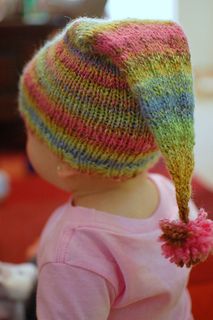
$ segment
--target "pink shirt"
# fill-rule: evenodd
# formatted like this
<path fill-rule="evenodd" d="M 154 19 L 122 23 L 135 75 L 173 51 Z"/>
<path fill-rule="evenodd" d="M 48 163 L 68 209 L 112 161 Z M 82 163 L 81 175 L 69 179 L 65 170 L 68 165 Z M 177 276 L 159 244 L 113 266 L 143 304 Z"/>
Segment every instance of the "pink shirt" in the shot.
<path fill-rule="evenodd" d="M 178 210 L 175 199 L 174 189 L 168 179 L 156 174 L 150 174 L 150 178 L 155 182 L 160 194 L 160 203 L 152 216 L 146 219 L 136 219 L 119 216 L 97 210 L 79 207 L 73 207 L 69 202 L 55 211 L 44 230 L 41 240 L 38 255 L 39 276 L 37 298 L 37 315 L 39 320 L 177 320 L 192 320 L 190 298 L 186 288 L 190 270 L 186 268 L 180 268 L 170 262 L 161 255 L 161 250 L 158 238 L 160 234 L 159 225 L 159 219 L 164 218 L 176 219 Z M 196 211 L 195 207 L 191 204 L 192 211 Z"/>

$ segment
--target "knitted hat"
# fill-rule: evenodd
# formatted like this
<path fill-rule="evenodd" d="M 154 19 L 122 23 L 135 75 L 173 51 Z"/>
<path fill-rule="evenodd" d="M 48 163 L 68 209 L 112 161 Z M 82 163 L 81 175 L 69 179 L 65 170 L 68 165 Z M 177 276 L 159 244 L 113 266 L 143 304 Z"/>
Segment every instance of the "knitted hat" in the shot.
<path fill-rule="evenodd" d="M 194 142 L 193 114 L 194 106 L 190 57 L 187 41 L 183 32 L 177 24 L 172 22 L 132 20 L 115 21 L 81 18 L 72 22 L 59 34 L 42 48 L 25 67 L 20 83 L 19 109 L 30 130 L 49 146 L 52 151 L 73 167 L 81 172 L 115 178 L 128 178 L 150 167 L 162 153 L 176 189 L 176 195 L 180 218 L 182 222 L 180 236 L 176 224 L 172 226 L 165 221 L 160 225 L 164 232 L 163 238 L 173 246 L 180 247 L 180 242 L 186 243 L 189 230 L 183 231 L 189 220 L 188 216 L 189 212 L 188 205 L 191 194 L 191 180 L 194 164 L 193 150 Z M 171 257 L 178 265 L 198 263 L 197 256 L 184 259 Z M 213 227 L 211 227 L 211 250 L 213 245 Z M 203 221 L 205 214 L 201 213 L 198 217 Z M 167 255 L 169 248 L 164 248 Z M 206 253 L 199 260 L 206 258 Z"/>

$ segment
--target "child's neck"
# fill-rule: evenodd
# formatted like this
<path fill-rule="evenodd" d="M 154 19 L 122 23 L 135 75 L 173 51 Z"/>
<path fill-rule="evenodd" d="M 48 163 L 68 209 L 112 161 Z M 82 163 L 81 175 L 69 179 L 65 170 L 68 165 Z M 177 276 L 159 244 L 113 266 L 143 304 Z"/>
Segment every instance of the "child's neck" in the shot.
<path fill-rule="evenodd" d="M 156 209 L 159 202 L 159 193 L 153 181 L 149 179 L 147 173 L 143 173 L 131 179 L 120 182 L 92 177 L 91 180 L 88 178 L 82 180 L 80 188 L 73 189 L 72 192 L 73 198 L 72 202 L 74 206 L 78 206 L 97 209 L 95 210 L 107 212 L 115 215 L 119 215 L 134 218 L 148 218 Z"/>

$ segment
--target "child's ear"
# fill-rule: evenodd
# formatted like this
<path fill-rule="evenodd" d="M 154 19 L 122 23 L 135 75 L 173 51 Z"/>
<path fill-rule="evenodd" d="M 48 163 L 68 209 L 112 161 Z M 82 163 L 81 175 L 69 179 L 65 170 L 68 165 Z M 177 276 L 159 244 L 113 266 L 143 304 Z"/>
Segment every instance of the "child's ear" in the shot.
<path fill-rule="evenodd" d="M 69 164 L 63 163 L 62 162 L 56 166 L 58 167 L 56 168 L 58 177 L 63 178 L 68 178 L 74 176 L 76 174 L 76 170 L 75 170 L 68 165 Z"/>

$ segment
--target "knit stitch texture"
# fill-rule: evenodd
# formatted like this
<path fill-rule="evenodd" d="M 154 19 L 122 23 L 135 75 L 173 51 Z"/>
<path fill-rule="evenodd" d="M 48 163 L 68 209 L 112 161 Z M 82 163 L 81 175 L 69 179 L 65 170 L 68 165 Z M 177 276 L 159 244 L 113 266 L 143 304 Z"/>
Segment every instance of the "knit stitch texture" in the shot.
<path fill-rule="evenodd" d="M 188 204 L 191 194 L 191 180 L 194 164 L 193 150 L 194 142 L 193 114 L 194 104 L 190 55 L 187 40 L 182 30 L 176 23 L 165 21 L 145 21 L 128 19 L 119 21 L 80 18 L 72 22 L 59 34 L 42 48 L 25 67 L 20 83 L 19 109 L 28 127 L 56 154 L 73 167 L 84 173 L 101 175 L 113 178 L 129 178 L 150 167 L 158 158 L 161 151 L 175 185 L 180 216 L 183 221 L 188 222 Z"/>

